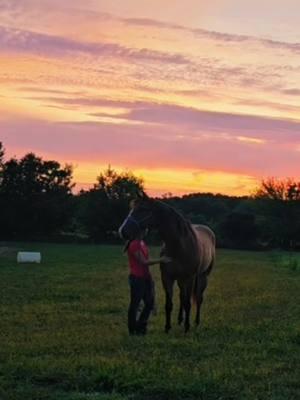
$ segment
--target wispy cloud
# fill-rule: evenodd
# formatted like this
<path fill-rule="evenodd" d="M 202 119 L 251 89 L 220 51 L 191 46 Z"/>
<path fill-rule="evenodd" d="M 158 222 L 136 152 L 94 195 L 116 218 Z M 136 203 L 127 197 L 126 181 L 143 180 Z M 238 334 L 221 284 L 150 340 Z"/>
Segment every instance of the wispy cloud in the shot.
<path fill-rule="evenodd" d="M 239 141 L 257 145 L 262 145 L 267 143 L 268 142 L 264 139 L 249 137 L 241 136 L 237 136 L 237 140 Z"/>
<path fill-rule="evenodd" d="M 282 93 L 287 95 L 294 96 L 300 96 L 300 88 L 290 88 L 292 89 L 288 89 L 282 90 Z"/>
<path fill-rule="evenodd" d="M 0 5 L 2 14 L 9 14 L 12 19 L 18 16 L 34 15 L 36 16 L 40 14 L 43 19 L 47 18 L 47 12 L 45 16 L 44 9 L 48 10 L 52 19 L 56 12 L 59 16 L 64 13 L 67 20 L 75 17 L 80 18 L 89 18 L 92 23 L 98 23 L 104 20 L 118 22 L 128 26 L 144 27 L 145 28 L 183 32 L 194 36 L 200 38 L 226 44 L 242 44 L 247 42 L 265 47 L 270 49 L 290 51 L 295 54 L 300 54 L 300 42 L 286 42 L 252 35 L 236 34 L 200 28 L 192 28 L 184 25 L 148 18 L 130 18 L 116 16 L 105 12 L 93 11 L 86 7 L 82 7 L 82 1 L 66 1 L 62 7 L 61 2 L 56 2 L 61 6 L 53 10 L 53 2 L 44 1 L 42 6 L 40 2 L 32 0 L 24 0 L 21 2 L 17 0 L 0 0 Z"/>
<path fill-rule="evenodd" d="M 118 109 L 123 109 L 120 114 L 114 112 L 114 118 L 121 118 L 130 121 L 138 121 L 147 124 L 151 124 L 169 127 L 172 133 L 171 127 L 181 127 L 181 129 L 188 129 L 192 134 L 199 133 L 218 132 L 238 136 L 242 138 L 248 137 L 252 138 L 258 135 L 263 137 L 262 142 L 269 140 L 273 142 L 281 142 L 287 140 L 287 138 L 296 142 L 300 141 L 300 121 L 258 116 L 209 111 L 173 104 L 160 103 L 145 101 L 134 101 L 111 99 L 100 97 L 64 97 L 42 96 L 29 97 L 32 100 L 37 100 L 44 103 L 59 106 L 72 106 L 87 107 L 87 115 L 100 118 L 104 116 L 102 111 L 97 112 L 97 108 L 106 107 Z M 259 105 L 265 105 L 264 103 L 249 101 L 245 101 L 244 104 Z M 259 143 L 259 138 L 257 138 L 255 143 Z M 96 110 L 91 112 L 91 107 Z M 271 102 L 271 106 L 276 105 Z"/>
<path fill-rule="evenodd" d="M 242 99 L 244 100 L 239 100 L 234 103 L 237 105 L 250 106 L 260 108 L 268 108 L 273 110 L 292 113 L 296 113 L 300 116 L 300 106 L 295 106 L 295 105 L 278 102 L 278 103 L 270 101 L 263 100 L 247 99 Z M 286 93 L 286 91 L 281 91 L 288 95 L 290 93 Z"/>
<path fill-rule="evenodd" d="M 174 30 L 183 31 L 190 33 L 202 38 L 217 41 L 223 43 L 241 43 L 250 42 L 262 45 L 262 46 L 274 49 L 285 50 L 291 51 L 296 54 L 300 54 L 300 42 L 292 43 L 257 37 L 255 36 L 236 34 L 227 33 L 198 28 L 194 29 L 183 25 L 168 23 L 155 20 L 151 19 L 141 18 L 125 18 L 121 20 L 126 24 L 140 26 Z"/>
<path fill-rule="evenodd" d="M 73 105 L 95 107 L 105 107 L 126 108 L 130 109 L 132 108 L 137 109 L 141 108 L 143 109 L 151 104 L 151 103 L 140 101 L 132 101 L 109 99 L 104 98 L 96 97 L 98 98 L 92 97 L 54 97 L 35 96 L 28 98 L 32 100 L 37 100 L 45 102 L 50 102 L 62 105 Z"/>
<path fill-rule="evenodd" d="M 33 86 L 22 86 L 16 89 L 20 91 L 20 92 L 24 92 L 33 94 L 35 93 L 39 94 L 58 95 L 62 95 L 67 96 L 65 95 L 81 96 L 85 94 L 84 92 L 60 90 L 58 89 L 45 88 L 41 88 Z"/>
<path fill-rule="evenodd" d="M 126 60 L 145 62 L 154 62 L 180 64 L 190 64 L 189 60 L 180 54 L 172 54 L 165 52 L 152 50 L 145 48 L 137 49 L 124 47 L 116 43 L 86 42 L 82 42 L 58 36 L 42 34 L 29 31 L 14 29 L 0 26 L 0 49 L 11 52 L 18 51 L 50 57 L 70 56 L 75 53 L 87 54 L 96 56 L 120 58 Z"/>

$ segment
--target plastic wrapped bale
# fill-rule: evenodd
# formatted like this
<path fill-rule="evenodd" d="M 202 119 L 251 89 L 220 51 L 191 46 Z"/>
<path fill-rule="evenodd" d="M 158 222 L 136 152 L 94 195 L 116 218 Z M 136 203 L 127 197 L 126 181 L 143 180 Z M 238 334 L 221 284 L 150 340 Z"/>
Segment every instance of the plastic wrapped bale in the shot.
<path fill-rule="evenodd" d="M 17 262 L 20 263 L 41 263 L 41 253 L 39 252 L 18 252 L 17 257 Z"/>

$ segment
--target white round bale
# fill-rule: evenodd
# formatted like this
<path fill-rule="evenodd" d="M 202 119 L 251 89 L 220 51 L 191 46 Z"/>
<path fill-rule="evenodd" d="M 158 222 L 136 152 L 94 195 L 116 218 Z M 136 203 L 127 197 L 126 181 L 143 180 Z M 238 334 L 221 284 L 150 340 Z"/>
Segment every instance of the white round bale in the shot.
<path fill-rule="evenodd" d="M 17 262 L 20 263 L 40 263 L 41 261 L 41 253 L 39 252 L 18 252 L 17 255 Z"/>

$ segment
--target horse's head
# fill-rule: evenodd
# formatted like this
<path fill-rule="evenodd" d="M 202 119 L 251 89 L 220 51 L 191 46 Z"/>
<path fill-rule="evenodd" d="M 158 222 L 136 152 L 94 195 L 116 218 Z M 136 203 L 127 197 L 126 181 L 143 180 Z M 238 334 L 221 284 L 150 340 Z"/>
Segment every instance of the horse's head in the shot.
<path fill-rule="evenodd" d="M 119 229 L 119 233 L 120 237 L 127 240 L 131 240 L 137 238 L 144 230 L 153 226 L 154 224 L 153 212 L 153 208 L 154 200 L 150 198 L 143 192 L 141 192 L 136 199 L 131 202 L 131 209 L 128 215 L 122 224 Z"/>

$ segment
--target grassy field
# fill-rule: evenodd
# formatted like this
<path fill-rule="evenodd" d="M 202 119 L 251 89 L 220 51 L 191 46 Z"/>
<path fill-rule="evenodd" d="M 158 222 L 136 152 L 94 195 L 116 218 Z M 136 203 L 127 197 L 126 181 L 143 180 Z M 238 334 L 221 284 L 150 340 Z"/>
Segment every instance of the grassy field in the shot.
<path fill-rule="evenodd" d="M 187 336 L 176 324 L 169 335 L 163 334 L 164 318 L 164 299 L 157 266 L 152 267 L 157 284 L 158 315 L 152 317 L 147 337 L 128 337 L 126 327 L 126 317 L 128 301 L 127 262 L 118 246 L 24 245 L 17 244 L 14 248 L 0 248 L 0 283 L 1 305 L 0 336 L 0 399 L 27 400 L 47 399 L 56 400 L 81 400 L 170 399 L 175 400 L 206 399 L 277 400 L 300 399 L 300 274 L 298 269 L 281 266 L 270 253 L 219 251 L 217 265 L 211 276 L 203 308 L 203 326 L 198 329 L 193 328 Z M 17 265 L 15 261 L 16 250 L 21 249 L 42 250 L 43 260 L 42 265 Z M 152 255 L 156 254 L 159 249 L 154 249 Z"/>

